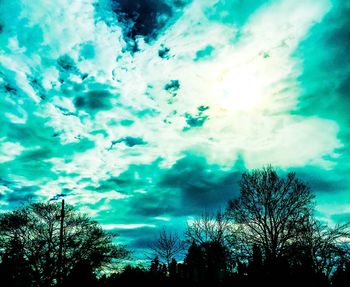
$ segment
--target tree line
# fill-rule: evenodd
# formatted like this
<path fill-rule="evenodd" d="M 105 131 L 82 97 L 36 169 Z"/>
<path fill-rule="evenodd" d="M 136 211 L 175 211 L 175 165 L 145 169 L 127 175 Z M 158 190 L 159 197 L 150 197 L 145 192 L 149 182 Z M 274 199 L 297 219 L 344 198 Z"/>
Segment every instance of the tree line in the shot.
<path fill-rule="evenodd" d="M 128 265 L 118 272 L 113 268 L 117 264 L 131 258 L 131 253 L 126 246 L 116 244 L 113 235 L 104 231 L 98 223 L 87 216 L 77 211 L 71 206 L 53 202 L 30 203 L 10 212 L 3 213 L 0 218 L 0 285 L 20 287 L 40 286 L 75 286 L 100 287 L 148 285 L 155 286 L 232 286 L 243 287 L 264 285 L 269 286 L 350 286 L 350 232 L 349 223 L 341 225 L 325 224 L 314 217 L 315 197 L 306 183 L 296 177 L 296 173 L 289 173 L 285 176 L 279 176 L 273 167 L 268 166 L 263 168 L 243 173 L 239 183 L 240 191 L 239 196 L 229 201 L 225 210 L 219 211 L 214 214 L 206 213 L 188 223 L 184 236 L 172 230 L 161 229 L 157 238 L 150 245 L 150 263 L 143 266 Z"/>

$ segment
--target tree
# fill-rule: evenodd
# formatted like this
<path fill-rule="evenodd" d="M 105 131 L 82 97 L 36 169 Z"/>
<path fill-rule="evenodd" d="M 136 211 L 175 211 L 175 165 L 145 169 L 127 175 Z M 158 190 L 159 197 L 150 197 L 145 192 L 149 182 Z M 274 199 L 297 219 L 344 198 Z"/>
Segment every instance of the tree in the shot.
<path fill-rule="evenodd" d="M 190 280 L 191 281 L 195 282 L 199 282 L 204 276 L 206 264 L 205 263 L 204 253 L 201 247 L 197 245 L 195 241 L 193 241 L 189 248 L 186 256 L 184 260 L 185 266 L 186 266 L 187 276 Z"/>
<path fill-rule="evenodd" d="M 232 222 L 236 229 L 234 234 L 244 240 L 246 246 L 250 246 L 250 250 L 254 244 L 262 250 L 267 260 L 273 262 L 284 254 L 290 244 L 296 241 L 303 235 L 305 225 L 311 216 L 313 209 L 313 197 L 307 185 L 300 180 L 296 178 L 295 173 L 288 173 L 286 177 L 279 177 L 275 169 L 269 166 L 263 168 L 243 173 L 240 183 L 240 197 L 230 201 L 227 210 L 228 217 Z"/>
<path fill-rule="evenodd" d="M 157 256 L 151 261 L 150 270 L 149 268 L 150 272 L 155 273 L 159 272 L 160 264 L 158 256 Z"/>
<path fill-rule="evenodd" d="M 169 232 L 164 228 L 160 230 L 157 240 L 151 245 L 151 248 L 155 256 L 158 256 L 160 260 L 162 260 L 167 264 L 168 268 L 173 258 L 178 255 L 182 252 L 184 251 L 184 243 L 176 232 Z"/>
<path fill-rule="evenodd" d="M 226 246 L 228 234 L 229 223 L 222 212 L 218 211 L 216 215 L 214 216 L 207 213 L 203 213 L 201 217 L 196 219 L 190 224 L 188 226 L 185 234 L 188 242 L 194 242 L 199 245 L 210 242 L 214 242 L 219 243 Z"/>
<path fill-rule="evenodd" d="M 229 251 L 231 242 L 229 241 L 230 229 L 229 222 L 225 216 L 220 210 L 214 215 L 206 212 L 189 224 L 185 233 L 188 242 L 195 243 L 202 250 L 206 271 L 206 275 L 213 274 L 212 277 L 221 276 L 226 273 L 227 269 L 233 268 L 233 261 L 231 257 L 231 253 Z"/>
<path fill-rule="evenodd" d="M 29 267 L 25 260 L 23 255 L 20 251 L 22 248 L 21 243 L 14 237 L 9 244 L 9 248 L 4 252 L 1 259 L 0 268 L 0 272 L 1 284 L 2 286 L 25 287 L 30 287 L 31 285 L 30 279 L 32 279 L 27 275 L 30 271 Z"/>
<path fill-rule="evenodd" d="M 173 258 L 168 268 L 169 270 L 169 276 L 172 278 L 176 278 L 178 272 L 177 269 L 177 262 L 175 258 Z"/>
<path fill-rule="evenodd" d="M 253 245 L 252 252 L 252 256 L 249 262 L 248 267 L 248 272 L 251 278 L 259 280 L 261 278 L 262 274 L 263 263 L 261 250 L 260 249 L 257 245 Z"/>
<path fill-rule="evenodd" d="M 53 286 L 60 282 L 60 275 L 64 281 L 75 274 L 71 273 L 76 272 L 84 266 L 84 269 L 93 272 L 102 267 L 106 266 L 114 260 L 126 257 L 128 253 L 124 247 L 113 243 L 113 236 L 107 233 L 94 221 L 90 219 L 87 215 L 79 213 L 71 206 L 66 206 L 63 227 L 63 240 L 60 242 L 60 232 L 61 208 L 60 204 L 54 203 L 43 202 L 39 203 L 31 203 L 13 211 L 2 214 L 0 218 L 0 249 L 2 253 L 2 258 L 8 258 L 8 254 L 17 254 L 16 258 L 21 258 L 22 262 L 22 266 L 26 266 L 27 273 L 33 286 Z M 62 248 L 62 273 L 59 267 L 59 257 L 60 243 L 63 243 Z"/>
<path fill-rule="evenodd" d="M 347 223 L 331 227 L 312 218 L 311 217 L 304 231 L 303 237 L 295 244 L 297 246 L 293 249 L 298 249 L 298 254 L 302 254 L 302 258 L 304 262 L 307 257 L 316 273 L 323 274 L 326 278 L 330 279 L 335 272 L 344 268 L 350 263 L 350 223 Z"/>

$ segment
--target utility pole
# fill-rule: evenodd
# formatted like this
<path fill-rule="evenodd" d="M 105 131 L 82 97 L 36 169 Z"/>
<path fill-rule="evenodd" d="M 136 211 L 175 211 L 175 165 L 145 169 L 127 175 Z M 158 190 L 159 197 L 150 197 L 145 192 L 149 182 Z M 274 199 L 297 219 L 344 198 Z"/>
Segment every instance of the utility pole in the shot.
<path fill-rule="evenodd" d="M 63 198 L 62 200 L 61 212 L 60 219 L 60 236 L 59 245 L 58 264 L 58 286 L 62 286 L 63 274 L 63 235 L 64 235 L 63 231 L 64 225 L 65 207 L 65 202 Z"/>

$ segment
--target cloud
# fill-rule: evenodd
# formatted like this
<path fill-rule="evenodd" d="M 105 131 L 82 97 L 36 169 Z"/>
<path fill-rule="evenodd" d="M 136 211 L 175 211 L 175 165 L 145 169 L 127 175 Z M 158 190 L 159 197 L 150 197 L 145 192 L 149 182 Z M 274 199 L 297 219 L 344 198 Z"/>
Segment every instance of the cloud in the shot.
<path fill-rule="evenodd" d="M 122 0 L 111 0 L 111 9 L 116 14 L 117 18 L 124 26 L 124 36 L 131 46 L 132 51 L 137 51 L 138 48 L 136 42 L 130 42 L 130 40 L 135 41 L 137 37 L 143 37 L 146 41 L 150 41 L 156 39 L 158 35 L 168 27 L 171 23 L 172 18 L 175 18 L 176 16 L 186 4 L 187 1 L 141 0 L 132 1 Z"/>
<path fill-rule="evenodd" d="M 113 148 L 113 146 L 119 143 L 124 143 L 126 146 L 131 147 L 135 146 L 136 145 L 143 145 L 148 144 L 142 138 L 138 137 L 135 137 L 128 136 L 124 137 L 114 141 L 113 140 L 110 148 Z"/>
<path fill-rule="evenodd" d="M 36 200 L 37 198 L 35 192 L 39 190 L 40 188 L 34 185 L 32 186 L 24 186 L 17 182 L 7 180 L 0 177 L 0 204 L 3 210 L 9 210 L 17 207 L 26 202 L 30 200 Z"/>
<path fill-rule="evenodd" d="M 161 224 L 180 226 L 188 217 L 200 214 L 204 208 L 212 210 L 224 206 L 227 199 L 238 195 L 236 183 L 242 170 L 246 168 L 257 168 L 270 163 L 285 170 L 295 170 L 317 191 L 319 212 L 329 219 L 336 205 L 342 213 L 347 213 L 349 182 L 344 178 L 349 171 L 348 81 L 349 67 L 346 61 L 349 35 L 348 4 L 344 1 L 313 0 L 301 1 L 284 0 L 276 1 L 198 1 L 108 1 L 34 1 L 14 0 L 0 5 L 1 40 L 0 71 L 0 156 L 1 200 L 8 209 L 27 196 L 47 200 L 64 191 L 67 200 L 108 227 L 141 227 L 133 229 L 120 229 L 124 240 L 131 242 L 131 236 L 135 236 L 134 246 L 144 246 L 149 239 L 141 240 L 143 230 L 152 229 L 152 236 Z"/>
<path fill-rule="evenodd" d="M 209 45 L 206 46 L 206 47 L 197 51 L 195 56 L 194 61 L 198 61 L 208 59 L 211 57 L 215 49 L 213 46 Z"/>
<path fill-rule="evenodd" d="M 195 214 L 200 214 L 204 209 L 211 210 L 215 210 L 224 207 L 227 201 L 237 196 L 238 194 L 238 181 L 241 175 L 240 171 L 226 171 L 221 169 L 220 166 L 208 164 L 204 158 L 187 154 L 185 157 L 177 161 L 162 177 L 160 185 L 169 188 L 179 189 L 181 196 L 180 204 L 182 212 L 190 214 L 192 212 Z"/>

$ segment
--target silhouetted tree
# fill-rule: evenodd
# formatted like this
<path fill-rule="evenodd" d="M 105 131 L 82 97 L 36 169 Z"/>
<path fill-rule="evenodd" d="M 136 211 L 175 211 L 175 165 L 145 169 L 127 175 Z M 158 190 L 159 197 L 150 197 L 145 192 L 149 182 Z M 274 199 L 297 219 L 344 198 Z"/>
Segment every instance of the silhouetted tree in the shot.
<path fill-rule="evenodd" d="M 226 275 L 227 269 L 228 263 L 227 265 L 228 253 L 227 248 L 221 244 L 223 243 L 217 242 L 209 242 L 202 244 L 204 251 L 204 255 L 206 267 L 206 273 L 205 277 L 207 281 L 214 282 L 219 282 L 223 280 Z"/>
<path fill-rule="evenodd" d="M 309 268 L 313 268 L 317 274 L 323 274 L 326 278 L 330 279 L 336 270 L 339 270 L 345 266 L 350 260 L 350 254 L 349 250 L 350 242 L 350 231 L 349 222 L 341 225 L 336 225 L 332 227 L 321 223 L 314 218 L 310 218 L 308 223 L 305 227 L 303 235 L 294 245 L 298 252 L 297 254 L 302 254 L 302 262 L 308 261 Z M 291 261 L 294 257 L 290 255 Z"/>
<path fill-rule="evenodd" d="M 58 264 L 60 237 L 60 222 L 61 208 L 60 204 L 54 203 L 43 202 L 41 203 L 32 203 L 13 211 L 2 214 L 0 218 L 0 247 L 3 262 L 8 262 L 9 259 L 14 260 L 15 256 L 24 263 L 20 266 L 25 266 L 27 281 L 31 283 L 31 286 L 52 286 L 56 284 L 58 279 L 61 274 L 58 268 Z M 91 220 L 88 216 L 75 211 L 73 207 L 68 205 L 65 211 L 65 218 L 63 228 L 63 263 L 62 267 L 63 271 L 63 281 L 73 278 L 73 272 L 79 272 L 76 270 L 90 270 L 92 274 L 97 268 L 104 267 L 114 260 L 123 258 L 128 254 L 124 246 L 114 245 L 112 236 L 104 231 L 95 221 Z"/>
<path fill-rule="evenodd" d="M 177 274 L 177 262 L 175 258 L 173 258 L 168 268 L 169 274 L 170 277 L 172 278 L 176 278 Z"/>
<path fill-rule="evenodd" d="M 189 242 L 194 242 L 199 245 L 209 242 L 217 242 L 223 245 L 226 245 L 228 234 L 229 223 L 224 215 L 221 211 L 218 211 L 216 215 L 212 215 L 207 212 L 203 213 L 201 217 L 197 218 L 187 226 L 187 229 L 185 234 Z"/>
<path fill-rule="evenodd" d="M 187 226 L 187 229 L 185 234 L 188 242 L 192 242 L 192 247 L 195 248 L 194 243 L 202 250 L 203 261 L 206 269 L 205 274 L 214 280 L 222 279 L 226 273 L 231 267 L 232 259 L 229 250 L 230 246 L 229 245 L 230 241 L 228 241 L 230 232 L 230 228 L 228 220 L 221 211 L 218 211 L 215 216 L 208 213 L 203 213 L 202 216 L 196 219 Z"/>
<path fill-rule="evenodd" d="M 159 272 L 160 266 L 160 264 L 158 256 L 156 256 L 151 262 L 150 268 L 150 272 L 157 273 L 155 272 Z"/>
<path fill-rule="evenodd" d="M 332 286 L 337 287 L 345 287 L 349 285 L 350 279 L 350 262 L 348 262 L 343 265 L 338 267 L 334 274 L 332 278 Z"/>
<path fill-rule="evenodd" d="M 173 258 L 178 255 L 184 251 L 184 242 L 180 239 L 179 235 L 175 232 L 168 231 L 164 228 L 160 230 L 158 237 L 154 243 L 150 246 L 154 254 L 154 255 L 158 256 L 160 260 L 162 260 L 169 266 Z"/>
<path fill-rule="evenodd" d="M 219 242 L 205 242 L 199 245 L 194 241 L 193 241 L 189 249 L 184 261 L 187 272 L 187 277 L 190 281 L 195 282 L 204 282 L 207 284 L 215 284 L 223 280 L 227 274 L 227 249 Z"/>
<path fill-rule="evenodd" d="M 160 273 L 163 275 L 167 275 L 168 271 L 168 268 L 166 264 L 161 264 L 160 267 Z M 170 263 L 169 264 L 170 266 Z"/>
<path fill-rule="evenodd" d="M 187 278 L 191 281 L 195 282 L 199 282 L 204 275 L 205 271 L 205 264 L 204 253 L 201 247 L 197 245 L 195 241 L 193 241 L 189 248 L 186 256 L 184 260 L 185 264 L 186 264 L 187 274 Z"/>
<path fill-rule="evenodd" d="M 72 269 L 69 274 L 65 279 L 63 283 L 63 287 L 72 287 L 76 286 L 93 287 L 97 287 L 98 285 L 98 281 L 90 263 L 88 262 L 78 262 Z"/>
<path fill-rule="evenodd" d="M 259 246 L 267 259 L 273 262 L 279 257 L 283 255 L 290 244 L 298 240 L 303 234 L 303 229 L 305 224 L 312 214 L 313 209 L 313 205 L 312 201 L 314 197 L 305 183 L 296 178 L 295 173 L 288 173 L 285 178 L 279 177 L 275 169 L 270 166 L 243 173 L 240 183 L 240 196 L 236 199 L 230 201 L 227 210 L 227 214 L 235 227 L 235 231 L 234 236 L 239 236 L 244 242 L 247 247 L 255 245 Z"/>
<path fill-rule="evenodd" d="M 23 247 L 20 242 L 16 236 L 11 239 L 9 243 L 9 247 L 2 255 L 0 266 L 0 286 L 27 287 L 31 286 L 30 270 L 30 266 L 28 261 L 24 258 L 23 251 Z"/>
<path fill-rule="evenodd" d="M 247 269 L 247 274 L 249 277 L 249 282 L 254 286 L 256 286 L 259 282 L 260 281 L 261 282 L 263 275 L 264 277 L 263 271 L 264 273 L 263 266 L 264 266 L 263 261 L 262 253 L 258 245 L 254 244 L 252 250 L 252 256 L 249 262 Z"/>

